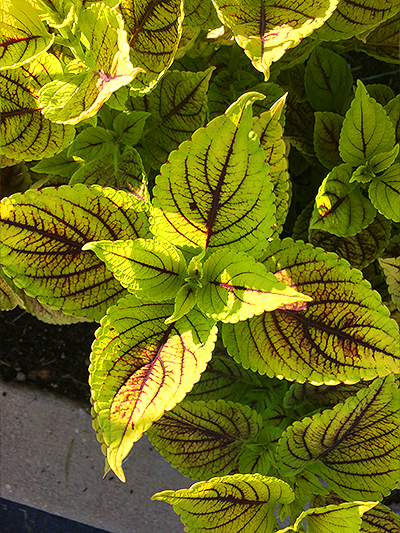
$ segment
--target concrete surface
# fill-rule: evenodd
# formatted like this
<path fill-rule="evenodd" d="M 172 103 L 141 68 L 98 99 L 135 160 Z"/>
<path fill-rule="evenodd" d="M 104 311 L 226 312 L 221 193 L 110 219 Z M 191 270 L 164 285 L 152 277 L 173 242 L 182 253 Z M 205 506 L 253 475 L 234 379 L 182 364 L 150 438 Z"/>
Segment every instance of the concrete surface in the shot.
<path fill-rule="evenodd" d="M 190 487 L 194 483 L 171 467 L 152 446 L 146 436 L 136 443 L 124 467 L 127 481 L 123 484 L 110 472 L 103 481 L 104 459 L 92 428 L 89 409 L 41 390 L 33 389 L 0 381 L 1 422 L 0 475 L 1 497 L 116 533 L 183 533 L 183 525 L 171 506 L 163 502 L 149 500 L 153 494 L 163 490 Z"/>

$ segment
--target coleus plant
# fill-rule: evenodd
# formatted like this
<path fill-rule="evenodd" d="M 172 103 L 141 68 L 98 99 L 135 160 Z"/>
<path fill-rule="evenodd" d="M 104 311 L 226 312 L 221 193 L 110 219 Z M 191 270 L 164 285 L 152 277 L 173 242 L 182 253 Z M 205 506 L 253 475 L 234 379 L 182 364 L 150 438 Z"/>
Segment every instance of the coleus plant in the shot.
<path fill-rule="evenodd" d="M 393 62 L 387 34 L 399 25 L 400 2 L 388 2 L 379 10 L 369 2 L 293 2 L 236 1 L 106 2 L 1 0 L 3 52 L 0 65 L 3 91 L 2 160 L 9 172 L 4 186 L 10 193 L 1 201 L 1 301 L 4 309 L 19 304 L 49 321 L 90 320 L 100 321 L 90 360 L 93 423 L 109 468 L 124 481 L 123 462 L 144 431 L 171 465 L 198 482 L 189 489 L 160 492 L 153 497 L 171 503 L 190 532 L 279 531 L 274 511 L 278 505 L 278 518 L 292 517 L 286 531 L 322 532 L 396 530 L 400 519 L 380 502 L 395 488 L 399 477 L 399 330 L 390 296 L 397 305 L 398 243 L 390 231 L 398 222 L 400 100 L 389 87 L 358 84 L 354 92 L 350 68 L 338 51 L 360 49 Z M 288 161 L 288 141 L 294 153 L 321 178 L 315 200 L 300 213 L 289 237 L 283 235 L 292 195 Z M 378 261 L 388 282 L 380 296 L 360 271 Z"/>

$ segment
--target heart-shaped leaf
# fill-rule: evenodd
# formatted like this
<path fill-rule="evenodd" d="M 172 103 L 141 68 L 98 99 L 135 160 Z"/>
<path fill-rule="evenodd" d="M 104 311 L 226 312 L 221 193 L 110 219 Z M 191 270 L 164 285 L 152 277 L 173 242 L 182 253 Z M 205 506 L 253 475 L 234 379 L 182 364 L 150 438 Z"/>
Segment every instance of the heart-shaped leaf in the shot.
<path fill-rule="evenodd" d="M 272 232 L 274 207 L 264 150 L 260 147 L 258 137 L 250 134 L 252 125 L 251 102 L 263 96 L 258 93 L 246 93 L 221 116 L 216 118 L 205 127 L 197 130 L 191 139 L 181 144 L 178 150 L 170 154 L 168 163 L 162 166 L 160 175 L 156 179 L 153 204 L 152 231 L 155 235 L 178 246 L 190 248 L 195 250 L 199 247 L 213 251 L 226 247 L 255 254 Z"/>
<path fill-rule="evenodd" d="M 123 287 L 140 298 L 162 301 L 174 298 L 182 285 L 187 274 L 186 262 L 181 252 L 171 244 L 155 240 L 135 239 L 137 240 L 91 242 L 85 245 L 83 250 L 92 250 L 106 265 Z"/>
<path fill-rule="evenodd" d="M 125 292 L 106 267 L 92 252 L 82 252 L 83 244 L 104 239 L 115 240 L 119 238 L 148 237 L 148 220 L 144 204 L 128 194 L 95 186 L 90 188 L 83 185 L 65 186 L 55 189 L 32 190 L 3 199 L 0 205 L 2 243 L 0 249 L 1 265 L 8 276 L 29 295 L 56 309 L 62 309 L 64 313 L 99 320 L 105 313 L 108 307 L 116 302 Z"/>
<path fill-rule="evenodd" d="M 262 416 L 247 406 L 237 403 L 211 400 L 206 402 L 200 401 L 184 401 L 153 424 L 147 433 L 152 443 L 168 462 L 185 475 L 194 479 L 208 479 L 212 476 L 222 476 L 231 472 L 237 467 L 238 459 L 244 444 L 249 439 L 256 439 L 262 427 Z"/>
<path fill-rule="evenodd" d="M 170 490 L 155 494 L 152 499 L 165 501 L 173 505 L 175 512 L 180 515 L 182 521 L 194 533 L 214 532 L 219 533 L 231 533 L 238 530 L 242 533 L 252 533 L 257 530 L 266 533 L 271 533 L 276 530 L 277 525 L 274 512 L 277 503 L 291 502 L 294 496 L 290 486 L 281 480 L 271 477 L 266 477 L 259 474 L 236 474 L 219 478 L 213 478 L 208 481 L 196 483 L 191 488 L 174 491 Z"/>
<path fill-rule="evenodd" d="M 302 531 L 301 524 L 304 519 L 307 524 L 307 533 L 331 533 L 334 531 L 339 531 L 342 533 L 352 533 L 359 532 L 361 526 L 363 514 L 372 509 L 378 502 L 355 502 L 345 502 L 338 505 L 329 505 L 325 507 L 311 508 L 302 512 L 296 521 L 293 527 L 294 531 Z"/>
<path fill-rule="evenodd" d="M 240 252 L 233 252 L 222 250 L 212 255 L 204 264 L 204 273 L 201 281 L 202 287 L 197 289 L 196 296 L 197 305 L 202 312 L 216 320 L 233 323 L 250 318 L 263 312 L 297 304 L 300 307 L 312 299 L 308 296 L 299 293 L 283 283 L 279 282 L 275 276 L 267 271 L 263 264 L 256 262 L 253 257 Z"/>
<path fill-rule="evenodd" d="M 395 222 L 400 222 L 400 203 L 399 199 L 400 191 L 400 163 L 395 163 L 387 170 L 379 176 L 374 178 L 368 190 L 369 197 L 374 206 L 387 218 L 392 220 Z"/>
<path fill-rule="evenodd" d="M 0 7 L 0 45 L 1 49 L 0 58 L 0 70 L 8 68 L 15 68 L 31 61 L 39 56 L 51 46 L 54 40 L 54 36 L 49 33 L 35 10 L 29 2 L 25 0 L 1 0 Z"/>
<path fill-rule="evenodd" d="M 337 404 L 334 408 L 296 422 L 286 430 L 279 442 L 277 453 L 279 460 L 280 470 L 283 474 L 292 475 L 318 461 L 318 473 L 338 495 L 346 499 L 380 500 L 394 488 L 398 480 L 400 472 L 399 446 L 400 440 L 400 429 L 398 423 L 400 400 L 399 390 L 392 375 L 374 381 L 369 387 L 359 391 L 356 396 L 350 397 L 343 403 Z"/>
<path fill-rule="evenodd" d="M 201 375 L 210 359 L 216 338 L 217 330 L 214 322 L 195 310 L 171 325 L 166 325 L 164 320 L 174 312 L 172 303 L 148 303 L 129 295 L 108 311 L 108 315 L 102 319 L 92 350 L 89 381 L 92 389 L 92 402 L 99 431 L 107 448 L 107 460 L 110 467 L 121 480 L 125 480 L 121 464 L 134 444 L 151 425 L 155 421 L 181 401 Z"/>
<path fill-rule="evenodd" d="M 301 382 L 308 381 L 318 385 L 323 383 L 336 384 L 340 382 L 354 383 L 362 379 L 370 379 L 397 371 L 400 357 L 398 350 L 398 326 L 389 316 L 389 310 L 383 306 L 379 295 L 370 289 L 370 284 L 362 278 L 361 272 L 350 268 L 348 263 L 335 255 L 303 243 L 286 239 L 282 242 L 274 241 L 268 250 L 268 257 L 263 261 L 268 271 L 273 272 L 279 280 L 312 297 L 313 301 L 307 303 L 307 310 L 281 309 L 235 324 L 224 324 L 222 330 L 224 344 L 232 356 L 245 367 L 269 376 L 277 376 Z"/>

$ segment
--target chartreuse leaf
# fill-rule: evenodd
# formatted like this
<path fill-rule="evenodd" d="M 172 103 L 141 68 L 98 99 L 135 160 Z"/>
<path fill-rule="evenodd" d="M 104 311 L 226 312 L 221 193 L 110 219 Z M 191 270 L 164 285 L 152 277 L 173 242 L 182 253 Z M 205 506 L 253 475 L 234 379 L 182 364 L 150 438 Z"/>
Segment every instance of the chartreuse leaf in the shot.
<path fill-rule="evenodd" d="M 389 508 L 382 504 L 379 504 L 362 515 L 361 533 L 394 532 L 400 529 L 400 516 L 394 512 Z"/>
<path fill-rule="evenodd" d="M 264 311 L 269 311 L 289 305 L 297 304 L 306 306 L 305 302 L 311 301 L 310 297 L 300 293 L 283 283 L 279 282 L 275 276 L 268 271 L 262 263 L 258 263 L 252 256 L 239 252 L 220 250 L 209 257 L 204 265 L 204 273 L 201 281 L 202 287 L 198 288 L 196 294 L 197 305 L 202 312 L 216 320 L 224 322 L 234 323 L 260 314 Z"/>
<path fill-rule="evenodd" d="M 387 103 L 384 108 L 387 114 L 391 120 L 394 127 L 396 143 L 400 143 L 400 94 L 394 98 Z"/>
<path fill-rule="evenodd" d="M 308 533 L 330 533 L 334 532 L 347 533 L 355 533 L 360 531 L 362 521 L 362 517 L 364 513 L 372 509 L 379 502 L 345 502 L 338 505 L 330 505 L 323 507 L 311 508 L 302 512 L 296 521 L 293 527 L 294 531 L 302 531 L 301 525 L 303 520 L 306 520 Z"/>
<path fill-rule="evenodd" d="M 45 20 L 49 26 L 60 29 L 70 26 L 75 22 L 82 3 L 82 0 L 29 0 L 32 5 L 33 5 L 41 20 Z"/>
<path fill-rule="evenodd" d="M 141 138 L 146 121 L 151 114 L 150 112 L 140 111 L 129 112 L 119 113 L 114 120 L 113 124 L 113 128 L 119 137 L 119 141 L 130 146 L 137 144 L 140 139 Z"/>
<path fill-rule="evenodd" d="M 315 246 L 319 246 L 323 248 L 327 251 L 331 251 L 348 261 L 354 267 L 362 270 L 380 256 L 386 247 L 390 238 L 391 222 L 382 215 L 378 213 L 372 223 L 355 236 L 345 237 L 339 237 L 323 230 L 317 230 L 313 229 L 309 231 L 309 242 Z"/>
<path fill-rule="evenodd" d="M 47 83 L 62 72 L 61 64 L 55 56 L 48 54 L 43 54 L 40 58 L 17 69 L 0 71 L 1 107 L 1 147 L 2 155 L 18 160 L 22 159 L 26 161 L 46 157 L 50 157 L 59 152 L 74 139 L 75 129 L 71 126 L 54 124 L 45 118 L 41 113 L 40 106 L 38 102 L 37 93 L 43 85 Z"/>
<path fill-rule="evenodd" d="M 220 22 L 211 0 L 185 0 L 184 5 L 184 10 L 185 14 L 184 23 L 194 27 L 200 27 L 203 29 L 208 30 L 219 27 L 221 23 Z"/>
<path fill-rule="evenodd" d="M 166 319 L 165 323 L 169 324 L 179 319 L 188 313 L 196 304 L 196 289 L 194 288 L 192 283 L 185 283 L 178 291 L 175 298 L 174 311 L 172 315 Z"/>
<path fill-rule="evenodd" d="M 29 190 L 24 194 L 16 194 L 9 198 L 3 199 L 0 205 L 1 235 L 0 261 L 5 273 L 30 296 L 37 297 L 39 301 L 65 313 L 97 320 L 104 315 L 108 307 L 117 301 L 125 292 L 103 263 L 92 252 L 82 252 L 83 245 L 89 242 L 105 239 L 113 240 L 137 237 L 148 237 L 148 220 L 144 205 L 133 197 L 120 191 L 77 185 L 72 187 L 64 186 L 57 189 Z"/>
<path fill-rule="evenodd" d="M 152 92 L 142 98 L 132 99 L 132 105 L 134 109 L 141 112 L 148 111 L 152 115 L 147 119 L 145 131 L 141 142 L 145 150 L 147 160 L 153 165 L 157 167 L 166 161 L 169 153 L 177 148 L 180 143 L 188 139 L 195 130 L 203 126 L 207 113 L 207 94 L 208 86 L 214 67 L 212 67 L 203 72 L 188 72 L 170 71 L 166 73 Z"/>
<path fill-rule="evenodd" d="M 296 406 L 306 402 L 310 412 L 316 409 L 328 408 L 333 408 L 337 403 L 345 401 L 349 396 L 353 396 L 361 389 L 366 387 L 370 384 L 365 381 L 361 381 L 351 385 L 341 383 L 335 386 L 327 385 L 314 386 L 307 382 L 301 383 L 293 382 L 285 396 L 283 401 L 285 408 Z"/>
<path fill-rule="evenodd" d="M 276 206 L 276 225 L 274 229 L 274 234 L 278 236 L 281 232 L 289 210 L 291 186 L 288 169 L 288 162 L 286 156 L 286 146 L 283 137 L 283 129 L 280 122 L 286 98 L 285 94 L 267 111 L 263 113 L 258 117 L 254 118 L 253 126 L 253 130 L 260 138 L 260 142 L 267 155 L 267 161 L 270 166 L 270 178 L 272 183 Z"/>
<path fill-rule="evenodd" d="M 254 256 L 272 232 L 274 222 L 274 207 L 264 150 L 260 147 L 258 137 L 250 133 L 252 125 L 251 102 L 262 97 L 259 93 L 246 93 L 221 116 L 214 119 L 207 126 L 196 131 L 190 140 L 181 144 L 178 150 L 170 154 L 168 163 L 161 167 L 160 175 L 156 179 L 153 202 L 152 231 L 155 235 L 178 246 L 195 250 L 199 247 L 213 251 L 228 247 L 233 250 L 250 251 Z"/>
<path fill-rule="evenodd" d="M 394 147 L 395 141 L 395 134 L 393 125 L 383 106 L 369 96 L 365 87 L 359 79 L 358 81 L 355 96 L 345 117 L 340 135 L 339 146 L 339 152 L 343 161 L 354 166 L 363 165 L 373 157 L 381 152 L 388 152 Z"/>
<path fill-rule="evenodd" d="M 328 49 L 320 46 L 314 49 L 307 63 L 304 80 L 305 84 L 305 88 L 309 101 L 316 111 L 322 111 L 342 113 L 347 100 L 350 95 L 353 83 L 353 77 L 345 59 L 339 55 Z"/>
<path fill-rule="evenodd" d="M 169 325 L 164 324 L 166 318 L 173 313 L 172 303 L 148 303 L 130 295 L 119 301 L 117 305 L 109 309 L 107 316 L 102 319 L 92 350 L 90 374 L 93 407 L 96 414 L 96 421 L 107 449 L 107 460 L 110 467 L 121 480 L 125 480 L 121 464 L 134 444 L 151 425 L 155 421 L 181 401 L 201 375 L 210 359 L 216 338 L 217 329 L 213 321 L 204 317 L 200 312 L 193 310 L 180 320 Z"/>
<path fill-rule="evenodd" d="M 101 127 L 89 127 L 84 129 L 74 140 L 69 147 L 68 155 L 77 157 L 87 161 L 92 161 L 99 158 L 106 157 L 113 153 L 114 149 L 114 142 L 115 138 L 111 132 Z"/>
<path fill-rule="evenodd" d="M 313 465 L 318 469 L 318 473 L 337 494 L 346 499 L 380 500 L 393 489 L 399 477 L 400 465 L 399 445 L 400 441 L 400 429 L 398 424 L 400 400 L 398 388 L 394 381 L 394 376 L 390 375 L 385 378 L 376 379 L 369 387 L 361 390 L 343 403 L 337 404 L 334 408 L 296 422 L 286 430 L 279 442 L 277 450 L 280 472 L 284 475 L 291 475 Z"/>
<path fill-rule="evenodd" d="M 281 480 L 276 478 L 263 476 L 259 474 L 235 474 L 196 483 L 188 489 L 182 489 L 175 491 L 170 490 L 155 494 L 151 499 L 165 501 L 173 506 L 176 513 L 180 515 L 181 520 L 189 529 L 193 533 L 203 533 L 207 532 L 230 533 L 235 530 L 244 533 L 252 533 L 257 530 L 266 533 L 272 533 L 277 527 L 274 511 L 277 503 L 291 502 L 294 496 L 290 486 Z"/>
<path fill-rule="evenodd" d="M 311 34 L 314 30 L 322 25 L 331 15 L 337 4 L 337 0 L 324 0 L 318 3 L 308 0 L 299 0 L 294 3 L 288 0 L 280 0 L 276 3 L 271 4 L 262 0 L 235 0 L 227 3 L 222 0 L 212 0 L 223 23 L 232 29 L 237 42 L 244 50 L 256 69 L 264 73 L 266 80 L 269 76 L 269 69 L 272 63 L 282 57 L 286 50 L 299 44 L 303 38 Z"/>
<path fill-rule="evenodd" d="M 41 89 L 39 101 L 43 114 L 53 122 L 68 124 L 75 124 L 86 118 L 94 116 L 100 108 L 110 97 L 113 92 L 132 81 L 141 69 L 133 66 L 129 59 L 129 47 L 121 15 L 102 3 L 95 3 L 83 11 L 79 20 L 83 35 L 86 37 L 86 43 L 90 48 L 86 56 L 86 61 L 89 68 L 82 66 L 79 73 L 67 73 L 61 79 L 49 83 Z"/>
<path fill-rule="evenodd" d="M 0 70 L 8 68 L 16 68 L 35 59 L 48 49 L 52 44 L 54 40 L 54 36 L 49 33 L 35 10 L 29 2 L 25 0 L 0 0 Z"/>
<path fill-rule="evenodd" d="M 370 33 L 368 35 L 366 39 L 357 43 L 356 50 L 362 51 L 375 58 L 384 62 L 398 64 L 399 60 L 398 41 L 398 37 L 400 30 L 400 12 L 380 24 Z"/>
<path fill-rule="evenodd" d="M 270 244 L 267 257 L 263 261 L 268 271 L 275 273 L 277 279 L 312 297 L 305 310 L 296 310 L 296 303 L 293 308 L 279 309 L 236 324 L 224 324 L 222 330 L 224 345 L 237 362 L 260 373 L 303 382 L 307 380 L 314 384 L 328 383 L 333 385 L 341 382 L 354 383 L 362 379 L 370 379 L 397 371 L 399 362 L 398 343 L 398 326 L 390 317 L 389 310 L 382 305 L 380 296 L 370 288 L 370 283 L 363 279 L 361 272 L 351 268 L 346 261 L 311 245 L 286 239 L 281 242 L 277 240 Z M 335 313 L 330 312 L 335 307 Z"/>
<path fill-rule="evenodd" d="M 3 278 L 4 277 L 0 276 L 0 310 L 5 311 L 13 310 L 17 306 L 23 306 L 23 302 Z"/>
<path fill-rule="evenodd" d="M 142 94 L 149 92 L 163 75 L 172 63 L 182 34 L 182 23 L 184 16 L 182 0 L 171 0 L 167 2 L 160 2 L 156 0 L 150 0 L 145 2 L 141 0 L 121 0 L 120 9 L 125 22 L 130 50 L 130 59 L 132 64 L 144 70 L 131 85 L 135 92 Z"/>
<path fill-rule="evenodd" d="M 395 222 L 400 222 L 400 163 L 395 163 L 387 170 L 379 176 L 374 178 L 368 190 L 369 197 L 374 206 L 387 218 L 392 220 Z"/>
<path fill-rule="evenodd" d="M 106 265 L 120 283 L 132 293 L 141 298 L 161 301 L 174 298 L 182 285 L 187 274 L 186 262 L 181 252 L 171 244 L 153 239 L 135 239 L 137 240 L 92 242 L 84 245 L 83 250 L 92 250 Z"/>
<path fill-rule="evenodd" d="M 399 10 L 400 5 L 398 0 L 384 0 L 378 3 L 373 0 L 359 0 L 355 2 L 351 0 L 340 0 L 335 11 L 322 27 L 316 31 L 315 37 L 323 40 L 332 41 L 337 41 L 343 39 L 349 39 L 355 35 L 359 35 L 372 29 L 391 17 Z"/>
<path fill-rule="evenodd" d="M 342 164 L 332 170 L 323 181 L 318 191 L 310 223 L 310 230 L 320 229 L 341 237 L 347 237 L 355 235 L 371 224 L 376 215 L 376 209 L 371 203 L 362 193 L 357 182 L 355 183 L 350 183 L 352 175 L 352 167 L 348 164 Z"/>
<path fill-rule="evenodd" d="M 391 296 L 392 300 L 400 311 L 400 257 L 393 257 L 391 258 L 382 258 L 378 259 L 379 264 L 382 269 L 384 273 L 386 282 L 388 286 L 388 290 Z"/>
<path fill-rule="evenodd" d="M 315 153 L 320 162 L 327 168 L 331 170 L 334 167 L 343 163 L 343 162 L 339 154 L 339 138 L 344 119 L 342 116 L 335 113 L 327 112 L 315 112 L 314 140 L 314 147 Z"/>
<path fill-rule="evenodd" d="M 202 401 L 184 401 L 153 424 L 147 433 L 152 443 L 168 462 L 185 475 L 194 479 L 208 479 L 213 476 L 222 476 L 231 472 L 237 467 L 238 458 L 246 441 L 250 439 L 256 439 L 262 427 L 262 416 L 249 407 L 238 403 L 211 400 L 206 402 Z"/>
<path fill-rule="evenodd" d="M 400 147 L 397 143 L 394 148 L 387 152 L 382 152 L 372 157 L 369 163 L 369 165 L 373 174 L 379 173 L 384 171 L 388 169 L 395 161 L 399 153 L 399 149 Z"/>

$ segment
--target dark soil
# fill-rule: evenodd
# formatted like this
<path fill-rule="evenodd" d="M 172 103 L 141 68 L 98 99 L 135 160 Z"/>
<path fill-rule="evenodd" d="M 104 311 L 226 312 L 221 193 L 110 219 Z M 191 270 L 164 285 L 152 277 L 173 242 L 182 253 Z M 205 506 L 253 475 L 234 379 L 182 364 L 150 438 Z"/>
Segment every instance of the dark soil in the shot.
<path fill-rule="evenodd" d="M 43 322 L 17 307 L 12 311 L 0 311 L 1 350 L 0 355 L 0 374 L 5 381 L 17 380 L 27 386 L 33 384 L 51 390 L 56 393 L 89 404 L 90 392 L 88 381 L 88 372 L 89 358 L 95 330 L 100 326 L 96 323 L 81 323 L 70 325 L 50 325 Z"/>

